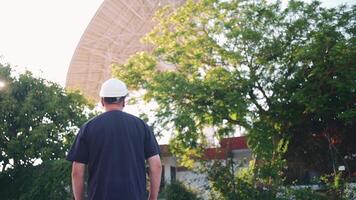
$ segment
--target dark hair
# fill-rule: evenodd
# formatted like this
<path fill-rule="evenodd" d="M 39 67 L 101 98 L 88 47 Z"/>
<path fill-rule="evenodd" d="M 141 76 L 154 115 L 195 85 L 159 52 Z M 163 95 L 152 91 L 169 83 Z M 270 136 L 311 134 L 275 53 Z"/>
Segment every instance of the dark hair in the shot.
<path fill-rule="evenodd" d="M 108 104 L 114 104 L 119 103 L 123 101 L 124 101 L 125 97 L 103 97 L 103 101 Z"/>

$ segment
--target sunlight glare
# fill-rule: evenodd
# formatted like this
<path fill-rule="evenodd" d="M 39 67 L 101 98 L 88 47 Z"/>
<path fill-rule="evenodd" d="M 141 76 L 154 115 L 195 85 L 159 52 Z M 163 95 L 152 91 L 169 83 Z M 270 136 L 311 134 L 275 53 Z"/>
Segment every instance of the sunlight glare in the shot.
<path fill-rule="evenodd" d="M 0 90 L 4 88 L 6 85 L 6 83 L 4 81 L 0 81 Z"/>

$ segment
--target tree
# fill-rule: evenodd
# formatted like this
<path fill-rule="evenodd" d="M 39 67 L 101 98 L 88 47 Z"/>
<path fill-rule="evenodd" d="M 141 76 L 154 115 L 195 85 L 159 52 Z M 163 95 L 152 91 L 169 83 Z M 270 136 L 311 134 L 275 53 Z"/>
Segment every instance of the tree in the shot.
<path fill-rule="evenodd" d="M 40 160 L 45 161 L 52 160 L 56 160 L 64 158 L 79 126 L 87 120 L 89 116 L 89 112 L 85 112 L 92 106 L 79 93 L 73 92 L 66 92 L 63 88 L 56 84 L 43 79 L 34 77 L 29 71 L 16 77 L 11 74 L 11 66 L 0 64 L 0 80 L 6 83 L 6 87 L 0 90 L 0 130 L 1 134 L 0 141 L 0 170 L 2 172 L 8 168 L 12 168 L 32 166 L 35 162 Z"/>
<path fill-rule="evenodd" d="M 0 88 L 0 152 L 0 196 L 5 199 L 71 199 L 70 174 L 71 164 L 63 159 L 73 141 L 78 128 L 93 115 L 91 103 L 78 93 L 66 91 L 58 85 L 40 78 L 36 78 L 29 71 L 14 77 L 10 66 L 6 64 L 0 64 L 0 81 L 5 82 L 5 87 Z"/>
<path fill-rule="evenodd" d="M 246 129 L 250 147 L 258 160 L 255 173 L 258 181 L 266 185 L 280 184 L 283 180 L 283 173 L 288 165 L 288 181 L 302 178 L 300 166 L 304 169 L 316 170 L 322 173 L 330 173 L 339 164 L 345 164 L 350 168 L 355 165 L 355 159 L 345 160 L 344 157 L 356 152 L 355 146 L 349 142 L 355 140 L 355 102 L 355 90 L 354 77 L 356 77 L 355 60 L 356 7 L 349 8 L 345 6 L 328 9 L 321 7 L 319 2 L 306 3 L 298 1 L 290 1 L 285 9 L 281 7 L 280 2 L 272 3 L 256 0 L 246 1 L 236 0 L 226 1 L 212 0 L 188 1 L 182 6 L 176 9 L 165 7 L 156 14 L 157 25 L 143 40 L 153 46 L 152 53 L 139 53 L 133 56 L 125 64 L 113 66 L 114 74 L 125 81 L 134 89 L 145 89 L 145 99 L 157 101 L 158 107 L 155 114 L 158 123 L 163 125 L 174 124 L 174 131 L 171 145 L 175 154 L 184 155 L 195 149 L 203 148 L 205 141 L 203 127 L 212 126 L 216 129 L 216 136 L 225 137 L 233 134 L 236 127 L 240 126 Z"/>

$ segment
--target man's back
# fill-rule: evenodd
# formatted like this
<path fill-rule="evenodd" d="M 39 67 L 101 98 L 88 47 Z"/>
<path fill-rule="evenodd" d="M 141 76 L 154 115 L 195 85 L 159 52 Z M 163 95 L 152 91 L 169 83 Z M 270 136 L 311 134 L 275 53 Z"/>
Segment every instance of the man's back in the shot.
<path fill-rule="evenodd" d="M 138 200 L 146 199 L 146 182 L 145 159 L 150 157 L 159 153 L 159 148 L 155 138 L 146 124 L 141 120 L 131 115 L 120 111 L 116 110 L 104 113 L 86 123 L 81 129 L 72 148 L 69 153 L 67 159 L 73 161 L 84 163 L 88 165 L 89 172 L 88 191 L 89 199 L 93 199 Z"/>

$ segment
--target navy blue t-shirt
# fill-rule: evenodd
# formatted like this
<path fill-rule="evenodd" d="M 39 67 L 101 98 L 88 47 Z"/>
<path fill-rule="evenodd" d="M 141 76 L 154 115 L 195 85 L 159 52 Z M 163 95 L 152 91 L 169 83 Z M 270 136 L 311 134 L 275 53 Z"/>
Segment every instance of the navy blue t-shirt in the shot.
<path fill-rule="evenodd" d="M 88 183 L 88 196 L 90 200 L 142 200 L 146 199 L 146 175 L 145 160 L 150 157 L 159 154 L 159 147 L 155 138 L 149 127 L 140 119 L 127 113 L 120 111 L 110 111 L 102 114 L 89 121 L 82 126 L 68 155 L 67 160 L 83 163 L 88 165 L 89 176 Z"/>

